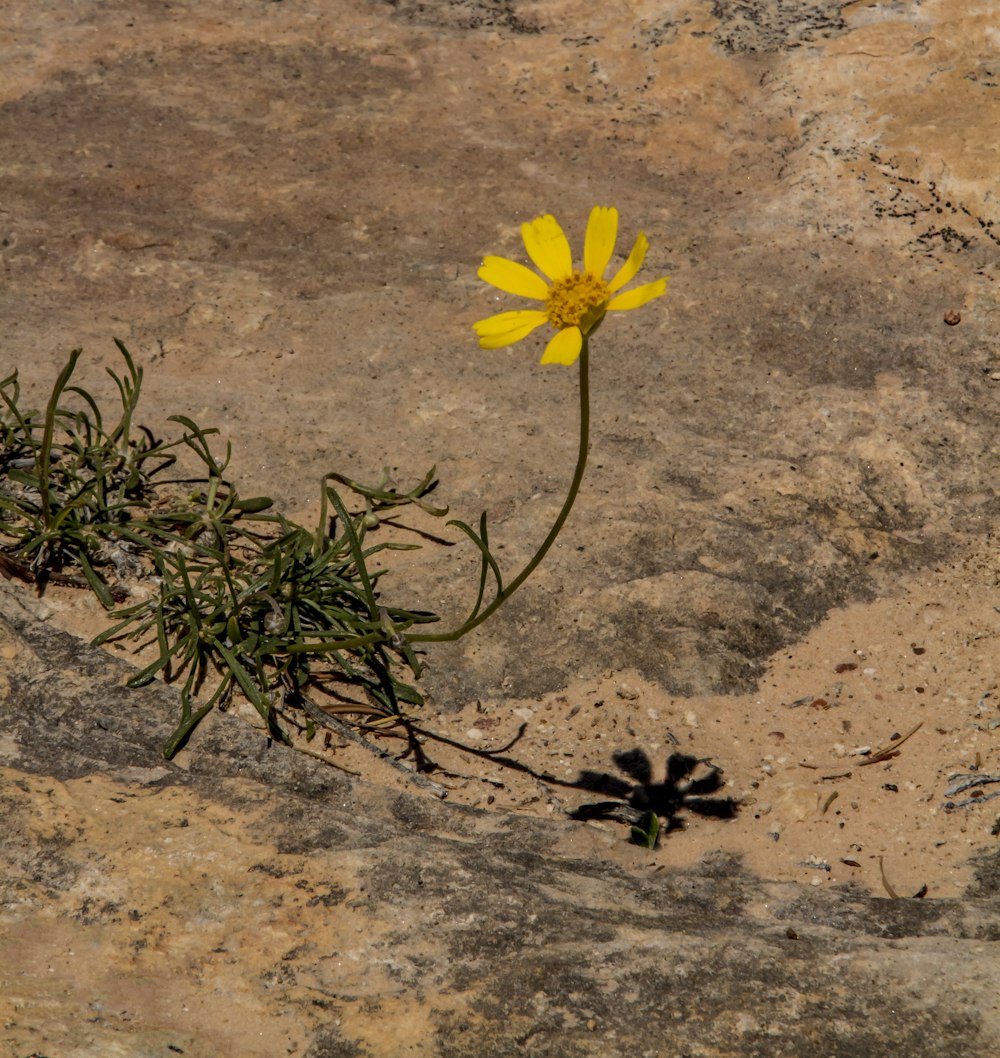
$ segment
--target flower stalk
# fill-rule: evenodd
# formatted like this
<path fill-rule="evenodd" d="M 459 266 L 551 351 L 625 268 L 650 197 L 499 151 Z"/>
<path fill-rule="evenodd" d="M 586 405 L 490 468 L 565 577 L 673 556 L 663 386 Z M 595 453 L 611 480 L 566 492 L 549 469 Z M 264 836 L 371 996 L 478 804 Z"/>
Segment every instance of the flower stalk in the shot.
<path fill-rule="evenodd" d="M 542 562 L 564 526 L 577 497 L 585 472 L 589 448 L 590 401 L 589 392 L 589 348 L 588 337 L 584 336 L 579 358 L 579 445 L 576 466 L 567 496 L 559 513 L 549 532 L 534 555 L 517 576 L 508 584 L 500 589 L 493 600 L 485 609 L 474 611 L 472 616 L 459 627 L 449 632 L 407 634 L 406 639 L 411 642 L 453 642 L 463 637 L 492 615 L 528 578 Z"/>

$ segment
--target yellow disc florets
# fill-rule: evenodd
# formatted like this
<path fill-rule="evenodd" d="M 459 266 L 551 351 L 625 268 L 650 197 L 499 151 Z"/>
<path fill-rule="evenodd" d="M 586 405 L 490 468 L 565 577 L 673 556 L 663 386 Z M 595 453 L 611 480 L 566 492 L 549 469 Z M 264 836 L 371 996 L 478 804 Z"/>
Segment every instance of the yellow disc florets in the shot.
<path fill-rule="evenodd" d="M 546 298 L 546 311 L 549 322 L 558 329 L 578 326 L 587 334 L 603 316 L 606 305 L 611 295 L 608 286 L 603 280 L 588 273 L 576 272 L 555 281 L 550 288 Z"/>

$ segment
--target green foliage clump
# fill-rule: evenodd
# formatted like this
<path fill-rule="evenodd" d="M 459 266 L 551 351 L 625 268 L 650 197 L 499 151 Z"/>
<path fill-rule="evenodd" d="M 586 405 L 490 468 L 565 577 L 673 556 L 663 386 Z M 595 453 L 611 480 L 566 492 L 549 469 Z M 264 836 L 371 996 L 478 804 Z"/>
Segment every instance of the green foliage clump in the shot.
<path fill-rule="evenodd" d="M 385 605 L 377 588 L 384 571 L 370 569 L 370 560 L 381 551 L 419 546 L 392 542 L 368 544 L 369 530 L 401 506 L 413 503 L 437 517 L 446 514 L 423 499 L 437 485 L 432 469 L 414 489 L 402 494 L 386 484 L 366 486 L 334 473 L 322 480 L 320 522 L 311 530 L 274 511 L 269 497 L 242 498 L 225 476 L 232 448 L 219 460 L 207 440 L 218 431 L 202 428 L 185 416 L 171 416 L 184 432 L 171 442 L 158 442 L 148 430 L 133 425 L 143 374 L 121 341 L 116 343 L 127 367 L 123 377 L 108 369 L 118 388 L 121 406 L 110 426 L 93 396 L 69 382 L 82 351 L 75 349 L 56 382 L 44 414 L 22 411 L 17 372 L 0 383 L 0 570 L 36 584 L 41 592 L 48 581 L 90 586 L 115 622 L 94 641 L 127 640 L 156 647 L 157 657 L 128 681 L 138 687 L 158 676 L 182 681 L 180 722 L 163 749 L 168 759 L 179 749 L 202 718 L 238 690 L 255 706 L 273 737 L 288 742 L 278 716 L 317 690 L 358 714 L 398 716 L 403 706 L 422 704 L 420 693 L 399 672 L 419 678 L 420 664 L 405 633 L 410 627 L 436 622 L 435 614 Z M 193 453 L 202 471 L 196 477 L 160 482 L 180 445 Z M 363 499 L 363 510 L 351 512 L 335 484 Z"/>

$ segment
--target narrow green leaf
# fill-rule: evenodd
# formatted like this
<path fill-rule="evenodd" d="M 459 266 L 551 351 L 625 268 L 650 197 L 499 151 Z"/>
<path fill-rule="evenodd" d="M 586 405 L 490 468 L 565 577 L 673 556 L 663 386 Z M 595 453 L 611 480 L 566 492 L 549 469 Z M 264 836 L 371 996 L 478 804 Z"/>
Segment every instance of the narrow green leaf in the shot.
<path fill-rule="evenodd" d="M 660 825 L 658 816 L 652 811 L 645 811 L 638 824 L 631 828 L 631 842 L 639 846 L 650 849 L 655 849 L 657 845 Z"/>

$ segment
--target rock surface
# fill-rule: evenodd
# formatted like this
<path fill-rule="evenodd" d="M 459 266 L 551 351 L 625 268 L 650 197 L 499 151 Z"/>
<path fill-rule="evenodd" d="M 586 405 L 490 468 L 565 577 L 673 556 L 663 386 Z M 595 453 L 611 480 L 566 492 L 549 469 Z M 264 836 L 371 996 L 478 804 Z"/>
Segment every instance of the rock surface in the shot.
<path fill-rule="evenodd" d="M 679 694 L 751 687 L 769 656 L 846 601 L 873 598 L 990 534 L 996 516 L 999 204 L 996 191 L 1000 93 L 991 5 L 970 0 L 900 3 L 638 0 L 597 7 L 574 0 L 313 5 L 245 0 L 96 4 L 9 0 L 0 66 L 0 158 L 3 363 L 40 402 L 71 347 L 88 347 L 82 383 L 106 394 L 115 333 L 146 365 L 146 422 L 180 411 L 234 438 L 234 475 L 295 511 L 307 510 L 328 470 L 374 479 L 385 462 L 406 482 L 436 463 L 453 512 L 473 522 L 485 506 L 510 570 L 527 557 L 559 508 L 575 449 L 574 374 L 538 367 L 538 347 L 475 351 L 468 325 L 495 308 L 474 274 L 484 252 L 520 256 L 518 223 L 551 210 L 578 244 L 593 203 L 618 205 L 626 241 L 641 226 L 651 241 L 647 272 L 672 275 L 665 306 L 609 321 L 595 340 L 593 457 L 563 544 L 483 635 L 435 652 L 427 685 L 441 708 L 486 694 L 541 695 L 573 676 L 629 668 Z M 176 705 L 167 690 L 125 693 L 121 666 L 47 627 L 4 596 L 3 796 L 5 801 L 0 1037 L 12 1056 L 207 1055 L 792 1055 L 994 1055 L 999 1039 L 997 862 L 984 859 L 978 888 L 964 901 L 895 901 L 760 883 L 729 860 L 684 872 L 560 857 L 561 824 L 466 812 L 343 778 L 219 715 L 176 766 L 158 757 Z M 454 617 L 464 609 L 475 556 L 428 553 L 412 562 L 399 589 Z"/>
<path fill-rule="evenodd" d="M 1000 897 L 996 864 L 982 871 L 980 895 L 962 900 L 879 899 L 846 888 L 834 893 L 758 881 L 725 858 L 694 871 L 675 871 L 637 852 L 635 869 L 557 855 L 560 833 L 573 826 L 465 810 L 345 778 L 302 754 L 265 742 L 239 719 L 218 713 L 178 763 L 165 764 L 157 751 L 176 714 L 175 696 L 161 687 L 127 691 L 124 666 L 43 623 L 13 596 L 0 594 L 0 652 L 5 660 L 0 796 L 7 821 L 0 859 L 0 1026 L 7 1053 L 100 1058 L 111 1055 L 376 1056 L 514 1056 L 737 1055 L 938 1057 L 960 1043 L 963 1055 L 995 1054 L 1000 1022 L 995 983 L 1000 967 Z"/>
<path fill-rule="evenodd" d="M 48 386 L 70 347 L 84 343 L 93 359 L 81 380 L 106 393 L 115 332 L 146 365 L 146 416 L 188 413 L 235 441 L 234 475 L 298 510 L 312 504 L 329 469 L 372 480 L 387 461 L 406 482 L 436 463 L 453 513 L 473 523 L 486 505 L 508 569 L 519 568 L 558 510 L 575 454 L 575 372 L 539 368 L 537 345 L 487 354 L 474 349 L 468 326 L 496 304 L 474 275 L 483 253 L 522 254 L 517 224 L 548 209 L 561 218 L 577 247 L 592 203 L 620 207 L 623 245 L 642 226 L 651 240 L 648 275 L 671 273 L 671 295 L 656 308 L 610 321 L 595 341 L 593 457 L 567 543 L 493 625 L 496 647 L 481 637 L 441 651 L 430 678 L 442 701 L 503 688 L 519 695 L 557 687 L 566 673 L 633 667 L 682 694 L 749 684 L 767 656 L 847 599 L 869 597 L 993 523 L 997 346 L 997 99 L 985 6 L 960 0 L 884 6 L 826 3 L 628 3 L 599 10 L 575 0 L 529 5 L 489 2 L 368 4 L 347 12 L 259 2 L 73 7 L 31 1 L 10 4 L 14 27 L 0 78 L 0 129 L 17 147 L 4 162 L 5 363 L 20 366 L 25 385 Z M 476 557 L 432 554 L 413 584 L 430 608 L 459 615 Z"/>

